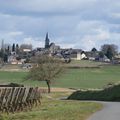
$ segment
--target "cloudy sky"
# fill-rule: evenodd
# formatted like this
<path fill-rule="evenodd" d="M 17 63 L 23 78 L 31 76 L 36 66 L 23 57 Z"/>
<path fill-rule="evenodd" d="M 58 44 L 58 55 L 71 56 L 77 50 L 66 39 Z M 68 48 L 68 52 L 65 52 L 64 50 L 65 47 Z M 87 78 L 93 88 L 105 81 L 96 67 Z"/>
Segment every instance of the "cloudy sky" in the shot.
<path fill-rule="evenodd" d="M 99 49 L 101 45 L 108 43 L 109 44 L 115 44 L 119 46 L 120 46 L 120 0 L 0 0 L 0 40 L 5 39 L 3 40 L 7 43 L 20 43 L 18 44 L 26 43 L 30 43 L 34 45 L 34 47 L 43 47 L 44 45 L 44 41 L 46 32 L 49 32 L 49 37 L 52 43 L 53 42 L 54 42 L 64 48 L 66 47 L 69 48 L 80 48 L 84 50 L 91 50 L 91 48 L 95 47 Z"/>

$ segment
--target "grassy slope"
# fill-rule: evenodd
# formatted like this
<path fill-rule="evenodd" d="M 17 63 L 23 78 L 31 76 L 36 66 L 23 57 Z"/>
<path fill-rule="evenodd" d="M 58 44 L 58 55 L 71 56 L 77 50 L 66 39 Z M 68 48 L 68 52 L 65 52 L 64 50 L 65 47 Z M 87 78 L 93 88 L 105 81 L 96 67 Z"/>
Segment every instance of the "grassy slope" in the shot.
<path fill-rule="evenodd" d="M 12 114 L 7 115 L 9 116 L 2 115 L 0 118 L 0 120 L 86 120 L 90 115 L 96 111 L 101 109 L 102 107 L 102 105 L 96 103 L 88 102 L 73 101 L 69 101 L 65 100 L 65 101 L 56 100 L 56 98 L 62 97 L 68 95 L 68 93 L 52 93 L 48 95 L 43 97 L 42 101 L 42 105 L 38 107 L 33 109 L 32 111 L 18 113 Z"/>
<path fill-rule="evenodd" d="M 102 90 L 96 90 L 98 91 L 94 90 L 81 91 L 77 91 L 73 93 L 71 93 L 73 94 L 69 96 L 68 99 L 81 100 L 91 100 L 106 101 L 120 101 L 120 93 L 119 95 L 120 91 L 120 84 L 116 85 L 113 85 L 106 88 Z"/>

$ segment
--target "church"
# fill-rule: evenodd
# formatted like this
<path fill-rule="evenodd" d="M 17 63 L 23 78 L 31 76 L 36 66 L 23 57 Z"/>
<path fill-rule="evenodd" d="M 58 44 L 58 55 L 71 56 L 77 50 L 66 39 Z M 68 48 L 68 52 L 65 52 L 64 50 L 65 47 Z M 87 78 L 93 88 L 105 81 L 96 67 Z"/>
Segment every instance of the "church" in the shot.
<path fill-rule="evenodd" d="M 55 43 L 51 42 L 53 43 L 50 43 L 50 39 L 49 38 L 48 33 L 46 33 L 45 42 L 45 49 L 50 51 L 51 54 L 57 53 L 60 49 L 60 46 L 55 45 Z"/>

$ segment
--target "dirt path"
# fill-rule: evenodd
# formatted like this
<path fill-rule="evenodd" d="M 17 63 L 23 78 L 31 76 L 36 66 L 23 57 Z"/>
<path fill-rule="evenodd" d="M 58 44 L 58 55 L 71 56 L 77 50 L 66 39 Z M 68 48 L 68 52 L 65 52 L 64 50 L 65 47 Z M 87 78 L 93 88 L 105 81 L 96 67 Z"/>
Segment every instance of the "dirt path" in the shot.
<path fill-rule="evenodd" d="M 58 88 L 52 87 L 51 90 L 51 92 L 74 92 L 77 91 L 72 89 L 66 88 Z M 46 89 L 47 91 L 47 87 L 39 87 L 42 89 Z"/>
<path fill-rule="evenodd" d="M 101 111 L 99 111 L 91 116 L 88 120 L 120 120 L 120 102 L 100 102 L 98 103 L 102 103 L 104 107 Z"/>

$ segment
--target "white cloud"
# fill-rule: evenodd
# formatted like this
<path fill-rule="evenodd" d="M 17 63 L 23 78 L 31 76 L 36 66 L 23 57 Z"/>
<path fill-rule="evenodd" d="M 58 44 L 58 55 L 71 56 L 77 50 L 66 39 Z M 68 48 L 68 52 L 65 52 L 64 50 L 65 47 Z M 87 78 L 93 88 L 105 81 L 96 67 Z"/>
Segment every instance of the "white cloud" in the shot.
<path fill-rule="evenodd" d="M 88 3 L 88 6 L 92 4 L 98 0 L 51 0 L 53 1 L 46 0 L 42 1 L 44 0 L 24 0 L 26 1 L 22 0 L 16 1 L 17 0 L 6 1 L 8 2 L 0 0 L 2 3 L 1 7 L 4 6 L 8 7 L 6 8 L 12 8 L 10 9 L 15 10 L 17 9 L 20 13 L 20 11 L 29 12 L 57 12 L 55 11 L 62 12 L 69 12 L 85 7 Z"/>
<path fill-rule="evenodd" d="M 111 17 L 115 18 L 120 19 L 120 13 L 111 13 Z"/>
<path fill-rule="evenodd" d="M 84 38 L 83 38 L 81 42 L 82 44 L 82 48 L 83 50 L 87 50 L 87 51 L 92 49 L 92 48 L 96 46 L 96 44 L 94 40 L 92 38 L 91 40 L 89 36 Z"/>
<path fill-rule="evenodd" d="M 46 0 L 16 0 L 7 1 L 0 0 L 0 12 L 1 10 L 0 17 L 0 39 L 4 38 L 6 42 L 11 43 L 15 42 L 18 43 L 30 43 L 34 45 L 34 47 L 40 46 L 44 46 L 44 41 L 46 32 L 49 32 L 51 42 L 55 42 L 57 45 L 61 45 L 61 47 L 76 48 L 82 48 L 86 50 L 90 50 L 93 46 L 99 48 L 101 44 L 108 43 L 113 43 L 119 45 L 120 43 L 119 41 L 120 35 L 119 36 L 120 30 L 120 1 L 118 0 L 112 1 L 114 0 L 54 0 L 50 1 Z"/>
<path fill-rule="evenodd" d="M 21 35 L 23 35 L 23 32 L 19 31 L 14 31 L 16 32 L 12 32 L 8 33 L 9 36 L 14 37 Z"/>
<path fill-rule="evenodd" d="M 60 48 L 67 48 L 68 49 L 76 47 L 75 46 L 75 44 L 69 44 L 71 43 L 66 44 L 62 43 L 59 45 L 63 46 Z"/>
<path fill-rule="evenodd" d="M 23 43 L 27 44 L 31 44 L 34 45 L 33 48 L 40 47 L 44 47 L 44 41 L 40 41 L 41 38 L 37 38 L 27 37 L 28 38 L 24 38 Z"/>
<path fill-rule="evenodd" d="M 81 41 L 82 45 L 81 45 L 84 50 L 90 50 L 94 47 L 98 48 L 104 43 L 107 41 L 110 42 L 108 40 L 110 39 L 110 35 L 109 32 L 104 31 L 100 31 L 99 34 L 95 35 L 97 34 L 91 35 L 87 35 L 83 37 Z"/>
<path fill-rule="evenodd" d="M 108 31 L 101 29 L 97 29 L 98 33 L 99 32 L 98 36 L 97 34 L 95 38 L 98 40 L 106 40 L 110 39 L 110 35 L 109 31 Z"/>

